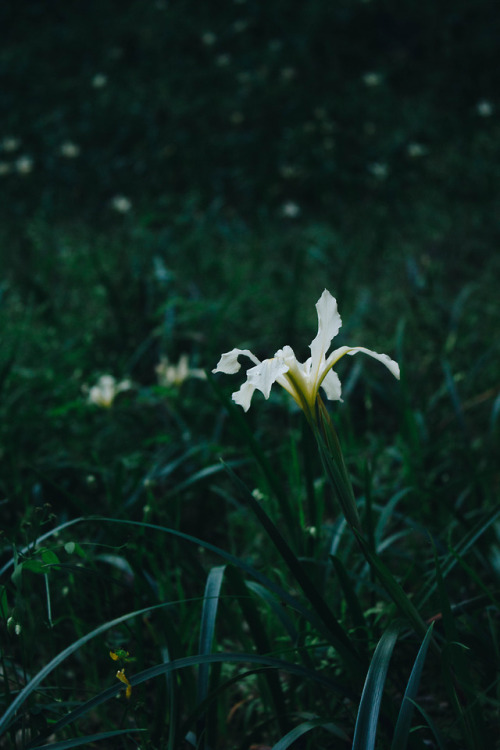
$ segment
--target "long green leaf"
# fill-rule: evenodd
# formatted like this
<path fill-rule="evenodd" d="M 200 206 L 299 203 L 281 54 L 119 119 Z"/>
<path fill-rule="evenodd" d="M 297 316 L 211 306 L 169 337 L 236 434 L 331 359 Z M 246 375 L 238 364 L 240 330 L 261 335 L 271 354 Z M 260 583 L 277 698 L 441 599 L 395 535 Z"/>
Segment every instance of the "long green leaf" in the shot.
<path fill-rule="evenodd" d="M 398 635 L 399 627 L 393 625 L 384 633 L 377 646 L 369 668 L 362 694 L 355 727 L 352 750 L 372 750 L 375 746 L 377 725 L 384 685 L 389 664 Z"/>
<path fill-rule="evenodd" d="M 421 676 L 429 645 L 434 623 L 432 623 L 429 628 L 425 637 L 421 645 L 413 666 L 400 709 L 391 746 L 391 750 L 406 750 L 415 706 L 413 702 L 415 699 L 419 688 Z"/>
<path fill-rule="evenodd" d="M 68 750 L 75 747 L 86 745 L 120 735 L 129 734 L 133 734 L 146 731 L 146 729 L 122 729 L 81 737 L 35 747 L 31 750 Z"/>
<path fill-rule="evenodd" d="M 226 566 L 219 566 L 211 569 L 208 575 L 205 588 L 201 618 L 199 644 L 199 654 L 211 654 L 215 630 L 215 625 L 220 597 L 220 593 Z M 206 700 L 208 692 L 210 663 L 202 663 L 198 668 L 197 705 Z M 202 747 L 206 745 L 205 735 L 206 731 L 206 716 L 202 716 L 199 721 L 197 727 L 198 743 L 202 737 Z"/>
<path fill-rule="evenodd" d="M 286 750 L 301 737 L 312 730 L 318 728 L 322 728 L 328 731 L 340 739 L 346 742 L 350 742 L 348 735 L 331 722 L 320 718 L 306 721 L 295 727 L 277 742 L 272 746 L 272 750 Z"/>
<path fill-rule="evenodd" d="M 216 618 L 218 609 L 220 592 L 226 566 L 219 566 L 210 570 L 205 587 L 201 617 L 199 644 L 199 654 L 207 654 L 211 652 L 214 635 Z M 208 688 L 209 664 L 200 665 L 198 676 L 197 703 L 205 700 Z"/>

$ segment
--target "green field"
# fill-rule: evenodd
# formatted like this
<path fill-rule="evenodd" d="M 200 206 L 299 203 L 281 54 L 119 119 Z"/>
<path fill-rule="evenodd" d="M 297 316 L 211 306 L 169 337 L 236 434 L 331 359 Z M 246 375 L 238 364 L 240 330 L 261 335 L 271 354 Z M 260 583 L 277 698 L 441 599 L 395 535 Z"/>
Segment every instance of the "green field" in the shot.
<path fill-rule="evenodd" d="M 72 747 L 157 750 L 343 750 L 480 750 L 499 748 L 500 456 L 499 17 L 485 0 L 230 1 L 104 0 L 1 3 L 0 9 L 0 747 L 11 750 Z M 346 356 L 333 365 L 342 383 L 342 402 L 331 374 L 322 389 L 279 350 L 291 346 L 300 364 L 315 354 L 316 304 L 326 288 L 337 300 L 343 323 L 331 347 L 367 347 L 399 363 L 400 379 L 368 355 Z M 236 348 L 251 351 L 265 365 L 248 378 L 259 387 L 247 412 L 231 399 L 255 364 L 242 357 L 238 374 L 213 374 L 221 355 Z M 338 328 L 331 307 L 321 320 L 320 332 Z"/>

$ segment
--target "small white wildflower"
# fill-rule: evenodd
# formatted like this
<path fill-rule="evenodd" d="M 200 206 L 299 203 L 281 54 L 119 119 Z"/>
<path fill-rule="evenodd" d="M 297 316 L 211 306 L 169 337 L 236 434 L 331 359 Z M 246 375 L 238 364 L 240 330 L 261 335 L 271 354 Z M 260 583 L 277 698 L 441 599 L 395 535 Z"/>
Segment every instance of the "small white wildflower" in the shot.
<path fill-rule="evenodd" d="M 0 162 L 0 176 L 6 175 L 11 173 L 12 169 L 11 165 L 9 163 L 5 162 L 1 161 L 3 162 Z"/>
<path fill-rule="evenodd" d="M 61 155 L 62 156 L 70 159 L 75 158 L 79 156 L 81 150 L 79 146 L 73 142 L 69 141 L 65 141 L 67 142 L 62 143 L 59 150 Z"/>
<path fill-rule="evenodd" d="M 287 67 L 282 69 L 280 74 L 283 81 L 289 82 L 293 80 L 296 76 L 296 69 L 292 67 Z"/>
<path fill-rule="evenodd" d="M 265 496 L 259 488 L 255 488 L 251 493 L 255 500 L 261 502 L 265 500 Z"/>
<path fill-rule="evenodd" d="M 16 151 L 20 148 L 21 143 L 21 139 L 11 136 L 6 136 L 2 141 L 0 145 L 1 149 L 2 150 L 7 153 L 12 153 Z"/>
<path fill-rule="evenodd" d="M 314 538 L 318 537 L 317 536 L 317 528 L 314 526 L 308 526 L 306 530 L 309 535 Z"/>
<path fill-rule="evenodd" d="M 108 79 L 106 75 L 102 73 L 97 73 L 92 79 L 91 83 L 92 87 L 98 89 L 103 88 L 107 85 Z"/>
<path fill-rule="evenodd" d="M 158 379 L 159 384 L 165 387 L 174 385 L 179 386 L 187 379 L 193 377 L 203 379 L 206 377 L 204 370 L 189 367 L 189 359 L 187 354 L 182 354 L 177 364 L 169 363 L 168 357 L 162 357 L 155 369 Z"/>
<path fill-rule="evenodd" d="M 218 67 L 226 67 L 230 65 L 231 61 L 231 57 L 228 53 L 224 53 L 222 54 L 217 56 L 215 63 Z"/>
<path fill-rule="evenodd" d="M 293 219 L 298 217 L 301 213 L 301 209 L 299 205 L 291 201 L 288 201 L 282 205 L 281 209 L 281 213 L 284 217 Z"/>
<path fill-rule="evenodd" d="M 123 214 L 127 213 L 131 210 L 132 206 L 132 202 L 125 196 L 121 195 L 117 195 L 112 198 L 111 203 L 112 208 L 119 213 Z"/>
<path fill-rule="evenodd" d="M 379 86 L 382 82 L 383 78 L 381 74 L 376 72 L 368 72 L 363 75 L 362 79 L 364 83 L 367 87 L 375 87 Z"/>
<path fill-rule="evenodd" d="M 291 179 L 295 178 L 299 175 L 300 171 L 295 165 L 286 164 L 280 168 L 280 172 L 281 176 L 285 179 Z"/>
<path fill-rule="evenodd" d="M 118 383 L 114 377 L 110 375 L 102 375 L 99 379 L 96 385 L 89 389 L 88 402 L 104 408 L 110 408 L 116 396 L 121 392 L 129 389 L 133 386 L 129 380 L 125 380 Z"/>
<path fill-rule="evenodd" d="M 372 175 L 378 179 L 382 180 L 387 177 L 389 172 L 388 165 L 384 163 L 379 162 L 375 162 L 368 165 L 367 169 Z"/>
<path fill-rule="evenodd" d="M 316 107 L 313 111 L 314 116 L 318 119 L 320 120 L 324 120 L 327 118 L 327 114 L 326 110 L 322 107 Z"/>
<path fill-rule="evenodd" d="M 283 48 L 283 44 L 282 40 L 278 39 L 273 39 L 275 40 L 271 40 L 268 44 L 268 47 L 269 51 L 273 52 L 277 52 L 279 51 Z"/>
<path fill-rule="evenodd" d="M 487 100 L 480 100 L 476 106 L 476 111 L 479 116 L 484 117 L 490 117 L 494 111 L 494 107 L 491 101 Z"/>
<path fill-rule="evenodd" d="M 202 34 L 201 39 L 202 43 L 207 46 L 212 46 L 216 43 L 217 39 L 217 37 L 213 32 L 207 31 Z"/>
<path fill-rule="evenodd" d="M 245 118 L 242 112 L 238 111 L 234 111 L 230 116 L 230 122 L 235 125 L 239 125 L 243 122 Z"/>
<path fill-rule="evenodd" d="M 14 631 L 16 636 L 18 636 L 21 634 L 22 630 L 21 624 L 17 622 L 15 625 Z"/>
<path fill-rule="evenodd" d="M 246 71 L 241 71 L 236 77 L 237 81 L 241 84 L 245 84 L 250 83 L 252 79 L 252 75 L 250 72 Z"/>
<path fill-rule="evenodd" d="M 407 145 L 407 153 L 409 157 L 413 158 L 417 158 L 427 155 L 428 151 L 427 147 L 417 142 L 412 142 Z"/>
<path fill-rule="evenodd" d="M 235 21 L 233 24 L 233 29 L 236 33 L 240 33 L 244 31 L 248 28 L 249 24 L 248 20 L 243 19 L 242 19 Z"/>
<path fill-rule="evenodd" d="M 21 156 L 16 160 L 15 164 L 15 168 L 18 173 L 24 175 L 31 173 L 33 169 L 34 163 L 33 159 L 29 156 Z"/>

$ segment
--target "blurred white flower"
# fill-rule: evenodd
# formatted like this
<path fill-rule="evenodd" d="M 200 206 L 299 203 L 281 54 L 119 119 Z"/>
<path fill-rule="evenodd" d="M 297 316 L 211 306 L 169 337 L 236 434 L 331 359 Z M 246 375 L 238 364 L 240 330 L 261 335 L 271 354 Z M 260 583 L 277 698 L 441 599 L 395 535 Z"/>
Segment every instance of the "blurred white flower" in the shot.
<path fill-rule="evenodd" d="M 28 174 L 32 171 L 34 166 L 34 162 L 32 158 L 28 156 L 21 156 L 16 160 L 15 164 L 15 168 L 18 173 L 24 175 Z"/>
<path fill-rule="evenodd" d="M 93 88 L 99 89 L 104 87 L 107 85 L 108 79 L 106 75 L 102 73 L 97 73 L 92 79 L 91 84 Z"/>
<path fill-rule="evenodd" d="M 301 214 L 301 209 L 299 205 L 291 201 L 287 201 L 287 202 L 283 204 L 281 208 L 281 213 L 283 217 L 290 218 L 296 218 Z"/>
<path fill-rule="evenodd" d="M 282 40 L 278 39 L 273 39 L 268 43 L 268 47 L 269 51 L 273 52 L 277 52 L 281 50 L 283 48 L 283 44 Z"/>
<path fill-rule="evenodd" d="M 493 113 L 494 107 L 491 101 L 486 100 L 482 100 L 477 103 L 476 107 L 476 111 L 479 116 L 484 117 L 490 117 Z"/>
<path fill-rule="evenodd" d="M 2 150 L 7 153 L 11 153 L 17 151 L 20 147 L 21 143 L 21 139 L 11 136 L 6 136 L 2 141 L 0 145 L 1 149 Z"/>
<path fill-rule="evenodd" d="M 296 69 L 292 67 L 286 67 L 281 70 L 280 76 L 281 75 L 282 80 L 289 82 L 293 80 L 296 76 Z"/>
<path fill-rule="evenodd" d="M 381 74 L 376 72 L 371 71 L 366 73 L 361 77 L 365 85 L 369 87 L 375 87 L 379 86 L 382 82 L 383 78 Z"/>
<path fill-rule="evenodd" d="M 240 33 L 244 31 L 248 28 L 249 24 L 248 20 L 243 19 L 242 19 L 235 21 L 233 24 L 233 29 L 236 33 Z"/>
<path fill-rule="evenodd" d="M 217 37 L 213 32 L 207 31 L 202 34 L 201 39 L 202 43 L 207 46 L 212 46 L 216 43 L 217 39 Z"/>
<path fill-rule="evenodd" d="M 123 214 L 127 213 L 131 210 L 132 206 L 132 202 L 125 196 L 121 195 L 117 195 L 112 198 L 111 203 L 112 208 L 119 213 Z"/>
<path fill-rule="evenodd" d="M 424 145 L 417 142 L 412 142 L 407 145 L 407 154 L 412 158 L 418 158 L 424 156 L 428 153 L 428 148 Z"/>
<path fill-rule="evenodd" d="M 69 159 L 78 157 L 81 151 L 80 146 L 70 141 L 65 141 L 67 142 L 62 143 L 59 150 L 62 157 L 69 158 Z"/>
<path fill-rule="evenodd" d="M 218 55 L 215 61 L 215 64 L 219 67 L 226 67 L 230 65 L 231 61 L 231 57 L 228 53 L 225 53 Z"/>
<path fill-rule="evenodd" d="M 182 384 L 186 379 L 194 377 L 195 378 L 205 379 L 206 375 L 202 369 L 190 368 L 188 355 L 182 354 L 177 364 L 170 363 L 167 357 L 162 357 L 155 369 L 157 376 L 159 385 L 165 387 L 173 385 L 178 386 Z"/>
<path fill-rule="evenodd" d="M 0 162 L 0 176 L 2 176 L 11 173 L 12 169 L 10 164 L 4 161 Z"/>
<path fill-rule="evenodd" d="M 290 164 L 285 164 L 280 167 L 280 172 L 281 176 L 285 179 L 291 179 L 296 178 L 300 174 L 300 170 L 297 166 Z"/>
<path fill-rule="evenodd" d="M 234 349 L 222 355 L 217 366 L 212 372 L 231 374 L 237 373 L 240 369 L 239 356 L 244 355 L 253 362 L 254 366 L 247 370 L 247 378 L 239 390 L 232 394 L 233 401 L 247 411 L 255 390 L 261 391 L 266 399 L 269 398 L 272 385 L 276 382 L 289 393 L 310 421 L 314 421 L 316 401 L 321 387 L 329 400 L 341 400 L 341 382 L 333 367 L 346 354 L 352 355 L 362 352 L 378 360 L 386 366 L 398 380 L 400 375 L 398 364 L 387 356 L 362 347 L 342 346 L 327 355 L 333 339 L 338 333 L 342 324 L 335 298 L 325 289 L 316 305 L 318 320 L 318 333 L 310 344 L 311 356 L 303 363 L 299 362 L 290 346 L 286 346 L 276 352 L 272 358 L 261 361 L 249 350 Z"/>
<path fill-rule="evenodd" d="M 125 380 L 118 383 L 114 377 L 110 375 L 103 375 L 98 379 L 97 384 L 90 388 L 88 398 L 89 403 L 92 403 L 103 408 L 110 408 L 113 402 L 118 393 L 132 388 L 132 384 L 130 380 Z"/>
<path fill-rule="evenodd" d="M 369 164 L 367 168 L 370 173 L 376 178 L 381 180 L 385 179 L 388 175 L 389 171 L 388 165 L 384 163 L 380 162 L 376 162 Z"/>

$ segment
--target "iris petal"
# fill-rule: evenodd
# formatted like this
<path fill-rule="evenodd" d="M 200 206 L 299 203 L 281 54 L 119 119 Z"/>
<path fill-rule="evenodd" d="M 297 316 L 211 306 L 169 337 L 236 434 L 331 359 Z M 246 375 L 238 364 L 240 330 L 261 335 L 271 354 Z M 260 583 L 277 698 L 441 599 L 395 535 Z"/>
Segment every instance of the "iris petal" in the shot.
<path fill-rule="evenodd" d="M 248 357 L 256 364 L 260 362 L 256 356 L 248 349 L 244 350 L 235 348 L 232 350 L 222 354 L 217 367 L 212 370 L 213 373 L 221 372 L 227 374 L 234 374 L 240 370 L 241 366 L 238 360 L 239 355 L 244 355 Z"/>
<path fill-rule="evenodd" d="M 320 368 L 333 339 L 338 333 L 342 324 L 341 317 L 338 312 L 336 299 L 325 289 L 320 298 L 316 304 L 316 308 L 318 317 L 318 332 L 315 338 L 310 345 L 312 360 L 312 369 L 315 379 L 319 374 Z"/>

